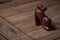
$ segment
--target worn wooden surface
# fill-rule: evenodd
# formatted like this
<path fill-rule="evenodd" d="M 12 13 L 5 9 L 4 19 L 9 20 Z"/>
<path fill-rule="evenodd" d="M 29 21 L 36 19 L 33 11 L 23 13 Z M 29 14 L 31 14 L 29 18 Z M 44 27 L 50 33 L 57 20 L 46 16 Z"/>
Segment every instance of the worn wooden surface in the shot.
<path fill-rule="evenodd" d="M 0 35 L 0 40 L 5 40 L 5 38 Z"/>
<path fill-rule="evenodd" d="M 27 1 L 21 0 L 24 2 L 22 2 L 19 0 L 15 1 L 17 0 L 13 1 L 13 3 L 11 2 L 1 5 L 0 6 L 1 10 L 0 8 L 0 17 L 1 15 L 0 20 L 0 33 L 9 40 L 60 40 L 60 18 L 59 20 L 60 16 L 60 2 L 59 4 L 60 0 L 39 0 L 35 1 L 37 0 L 33 1 L 35 0 L 29 1 L 31 0 L 25 0 Z M 34 9 L 36 8 L 37 4 L 38 4 L 41 3 L 45 6 L 51 5 L 52 6 L 49 6 L 46 12 L 45 11 L 46 15 L 47 15 L 52 19 L 53 23 L 56 27 L 56 30 L 50 31 L 49 32 L 44 30 L 44 29 L 40 27 L 42 26 L 39 27 L 35 27 L 34 22 Z M 4 40 L 6 39 L 2 39 L 0 40 Z M 52 5 L 53 3 L 55 5 Z M 20 2 L 22 3 L 19 3 Z M 2 37 L 1 36 L 1 38 L 2 38 Z"/>
<path fill-rule="evenodd" d="M 26 35 L 22 32 L 21 31 L 21 30 L 10 24 L 9 25 L 9 21 L 8 23 L 4 18 L 0 18 L 0 25 L 1 23 L 0 28 L 0 32 L 6 39 L 11 40 L 33 40 L 31 38 Z"/>

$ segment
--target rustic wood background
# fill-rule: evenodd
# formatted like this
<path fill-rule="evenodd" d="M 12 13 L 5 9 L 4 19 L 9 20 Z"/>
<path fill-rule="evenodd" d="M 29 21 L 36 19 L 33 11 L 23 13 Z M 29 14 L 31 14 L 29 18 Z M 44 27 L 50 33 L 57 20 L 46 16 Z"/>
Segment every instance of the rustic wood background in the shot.
<path fill-rule="evenodd" d="M 6 3 L 0 4 L 0 40 L 60 40 L 60 0 L 11 0 L 11 1 L 10 0 L 2 0 L 0 2 L 6 2 Z M 34 25 L 34 9 L 36 8 L 37 4 L 39 4 L 39 3 L 43 4 L 44 6 L 48 6 L 47 8 L 47 11 L 45 12 L 47 16 L 48 15 L 52 19 L 53 23 L 56 26 L 56 30 L 53 30 L 53 31 L 49 31 L 50 32 L 46 31 L 43 28 L 41 28 L 41 26 L 40 27 L 35 27 L 35 25 Z M 6 1 L 8 1 L 7 3 Z M 49 6 L 50 4 L 51 6 Z M 55 4 L 53 5 L 53 4 Z M 10 2 L 9 1 L 10 1 Z"/>

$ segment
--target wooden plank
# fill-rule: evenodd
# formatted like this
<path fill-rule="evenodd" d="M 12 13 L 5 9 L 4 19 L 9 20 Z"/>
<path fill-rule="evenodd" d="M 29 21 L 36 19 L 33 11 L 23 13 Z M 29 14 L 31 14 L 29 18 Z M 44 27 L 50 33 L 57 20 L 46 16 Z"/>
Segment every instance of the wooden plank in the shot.
<path fill-rule="evenodd" d="M 44 37 L 50 37 L 48 35 L 51 35 L 51 36 L 55 34 L 60 33 L 60 29 L 59 30 L 55 30 L 55 31 L 49 31 L 49 32 L 42 29 L 39 29 L 39 30 L 33 31 L 33 32 L 27 33 L 28 35 L 32 36 L 33 38 L 35 38 L 35 39 L 44 39 Z M 57 37 L 60 36 L 59 34 Z M 52 34 L 52 35 L 51 34 Z"/>
<path fill-rule="evenodd" d="M 53 6 L 47 8 L 46 15 L 51 16 L 49 17 L 53 17 L 57 15 L 60 15 L 59 12 L 60 14 L 60 9 L 59 5 L 60 7 L 60 3 L 58 4 L 57 4 Z"/>
<path fill-rule="evenodd" d="M 4 17 L 8 16 L 12 14 L 13 15 L 19 12 L 16 12 L 18 11 L 13 8 L 9 9 L 5 9 L 0 11 L 0 16 L 2 16 Z"/>
<path fill-rule="evenodd" d="M 9 17 L 6 17 L 7 20 L 13 24 L 18 24 L 20 20 L 21 23 L 22 20 L 26 20 L 27 18 L 27 21 L 29 17 L 33 16 L 33 12 L 31 11 L 27 11 L 29 12 L 25 12 L 21 14 L 17 14 Z"/>
<path fill-rule="evenodd" d="M 28 36 L 24 34 L 24 33 L 14 26 L 13 26 L 6 21 L 4 21 L 6 20 L 0 17 L 0 33 L 4 35 L 3 36 L 7 38 L 9 40 L 33 40 Z"/>
<path fill-rule="evenodd" d="M 4 8 L 14 7 L 14 6 L 22 5 L 22 4 L 27 4 L 27 3 L 35 2 L 35 1 L 39 1 L 39 0 L 10 0 L 11 2 L 9 2 L 0 6 L 2 10 Z M 1 6 L 3 6 L 2 8 Z M 9 0 L 8 1 L 9 1 Z"/>
<path fill-rule="evenodd" d="M 29 11 L 30 10 L 35 9 L 36 6 L 38 6 L 36 5 L 40 3 L 44 5 L 45 6 L 59 2 L 59 0 L 58 1 L 50 0 L 43 0 L 39 1 L 33 2 L 27 4 L 19 5 L 17 7 L 17 5 L 13 7 L 7 8 L 3 8 L 5 9 L 0 10 L 0 15 L 4 17 L 10 16 L 16 14 L 20 13 L 21 12 Z M 13 4 L 12 2 L 11 6 Z M 6 6 L 1 6 L 4 7 Z"/>
<path fill-rule="evenodd" d="M 27 34 L 31 36 L 34 38 L 36 39 L 34 40 L 53 40 L 60 37 L 60 29 L 53 31 L 49 31 L 49 32 L 42 29 L 35 31 Z"/>
<path fill-rule="evenodd" d="M 0 15 L 4 17 L 6 17 L 16 14 L 21 14 L 23 12 L 32 10 L 34 5 L 35 5 L 39 2 L 35 2 L 35 4 L 33 3 L 29 3 L 24 5 L 20 5 L 16 7 L 6 8 L 8 9 L 3 9 L 0 11 Z M 3 13 L 3 11 L 4 11 L 4 12 Z"/>
<path fill-rule="evenodd" d="M 44 37 L 37 39 L 40 40 L 60 40 L 60 31 L 57 31 L 53 33 Z"/>

